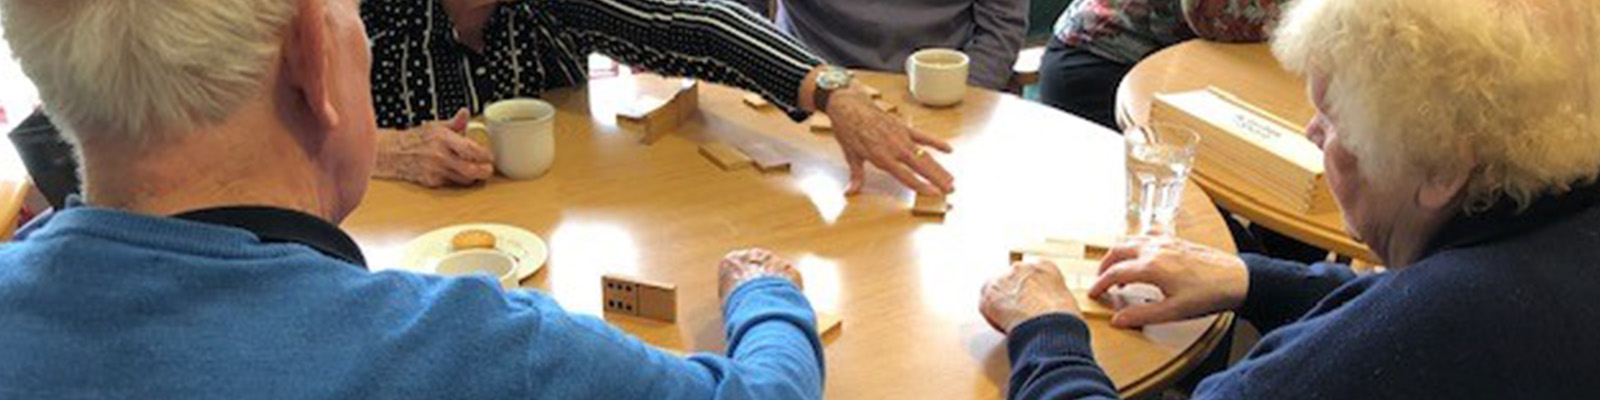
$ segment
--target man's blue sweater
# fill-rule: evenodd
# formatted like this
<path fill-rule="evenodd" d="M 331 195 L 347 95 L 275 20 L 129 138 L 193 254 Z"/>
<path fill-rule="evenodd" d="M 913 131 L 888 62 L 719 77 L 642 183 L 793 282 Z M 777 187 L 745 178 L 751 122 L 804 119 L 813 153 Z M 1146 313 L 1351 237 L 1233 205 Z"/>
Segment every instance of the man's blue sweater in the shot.
<path fill-rule="evenodd" d="M 489 278 L 452 279 L 395 272 L 371 273 L 298 243 L 269 242 L 243 229 L 76 206 L 29 226 L 15 243 L 0 248 L 0 398 L 275 399 L 295 398 L 784 399 L 815 399 L 821 395 L 823 365 L 811 307 L 793 284 L 772 277 L 745 283 L 731 294 L 724 310 L 730 357 L 703 355 L 680 358 L 657 351 L 593 318 L 568 314 L 547 296 L 530 290 L 503 290 Z"/>
<path fill-rule="evenodd" d="M 1247 255 L 1251 289 L 1239 314 L 1266 334 L 1245 360 L 1201 382 L 1193 398 L 1287 399 L 1464 398 L 1600 398 L 1600 205 L 1600 185 L 1585 185 L 1566 195 L 1544 198 L 1522 212 L 1507 203 L 1486 213 L 1458 218 L 1445 226 L 1431 242 L 1426 256 L 1406 269 L 1357 278 L 1344 266 L 1329 264 L 1305 265 Z M 1094 361 L 1087 329 L 1079 319 L 1055 313 L 1020 324 L 1007 339 L 1013 366 L 1011 398 L 1115 398 L 1118 393 Z"/>

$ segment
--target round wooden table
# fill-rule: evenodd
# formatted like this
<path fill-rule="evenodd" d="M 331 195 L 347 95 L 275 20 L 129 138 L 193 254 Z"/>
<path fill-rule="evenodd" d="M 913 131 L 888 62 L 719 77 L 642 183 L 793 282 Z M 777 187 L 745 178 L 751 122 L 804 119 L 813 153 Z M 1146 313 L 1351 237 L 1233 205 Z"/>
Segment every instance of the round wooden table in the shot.
<path fill-rule="evenodd" d="M 1284 70 L 1274 57 L 1266 44 L 1232 44 L 1193 40 L 1160 51 L 1138 63 L 1122 81 L 1117 94 L 1118 118 L 1122 126 L 1146 124 L 1154 95 L 1215 87 L 1234 94 L 1242 100 L 1289 121 L 1310 121 L 1316 112 L 1308 99 L 1304 80 Z M 1219 205 L 1256 223 L 1304 242 L 1343 255 L 1374 263 L 1379 261 L 1365 245 L 1355 240 L 1347 233 L 1341 213 L 1336 210 L 1319 213 L 1306 213 L 1288 209 L 1259 200 L 1268 198 L 1265 190 L 1251 183 L 1214 179 L 1198 168 L 1191 176 Z M 1303 126 L 1293 127 L 1303 133 Z"/>
<path fill-rule="evenodd" d="M 714 267 L 726 251 L 755 246 L 770 248 L 796 261 L 805 278 L 805 291 L 820 312 L 842 316 L 842 331 L 826 339 L 827 393 L 830 398 L 1002 398 L 1009 368 L 1003 336 L 989 329 L 977 310 L 981 283 L 1007 268 L 1008 248 L 1047 237 L 1120 233 L 1125 223 L 1122 138 L 1088 122 L 1013 96 L 974 89 L 960 106 L 934 111 L 911 102 L 901 75 L 862 74 L 917 129 L 951 139 L 957 152 L 938 157 L 957 177 L 958 192 L 949 197 L 954 208 L 942 221 L 911 216 L 912 193 L 881 172 L 872 172 L 866 192 L 850 199 L 843 196 L 848 171 L 833 138 L 810 133 L 775 110 L 756 111 L 740 103 L 743 92 L 716 85 L 701 85 L 699 113 L 666 138 L 648 147 L 614 123 L 614 113 L 643 96 L 667 97 L 678 83 L 645 75 L 596 80 L 586 88 L 554 91 L 544 98 L 557 106 L 557 158 L 551 173 L 535 181 L 495 181 L 479 187 L 435 190 L 393 182 L 374 181 L 362 207 L 344 223 L 375 264 L 397 262 L 406 241 L 435 228 L 467 222 L 497 222 L 525 227 L 549 241 L 553 256 L 547 268 L 522 284 L 547 291 L 571 312 L 600 314 L 600 275 L 615 272 L 678 285 L 679 319 L 675 325 L 615 316 L 607 320 L 652 344 L 666 348 L 717 352 L 724 347 Z M 1169 385 L 1206 356 L 1232 326 L 1227 314 L 1138 330 L 1118 330 L 1097 319 L 1089 321 L 1099 361 L 1123 393 L 1133 395 Z M 724 172 L 697 153 L 697 143 L 713 139 L 735 144 L 762 140 L 797 158 L 791 173 Z M 1187 190 L 1179 223 L 1181 236 L 1232 250 L 1230 234 L 1202 190 Z"/>

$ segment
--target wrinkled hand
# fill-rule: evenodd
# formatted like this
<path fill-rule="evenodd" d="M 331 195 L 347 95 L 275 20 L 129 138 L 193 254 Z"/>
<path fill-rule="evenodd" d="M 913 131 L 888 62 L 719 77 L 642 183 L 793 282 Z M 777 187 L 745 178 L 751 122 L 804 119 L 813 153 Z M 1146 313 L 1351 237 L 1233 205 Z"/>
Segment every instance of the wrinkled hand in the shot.
<path fill-rule="evenodd" d="M 851 170 L 849 194 L 858 194 L 865 182 L 865 163 L 869 162 L 919 193 L 932 195 L 954 192 L 953 176 L 921 148 L 925 145 L 946 153 L 953 151 L 948 143 L 917 131 L 876 107 L 869 95 L 853 89 L 847 89 L 832 94 L 827 105 L 827 114 L 833 122 L 835 137 L 842 149 Z"/>
<path fill-rule="evenodd" d="M 1133 283 L 1145 283 L 1160 287 L 1166 298 L 1158 303 L 1133 305 L 1118 311 L 1111 320 L 1113 327 L 1128 328 L 1181 320 L 1237 308 L 1242 304 L 1249 289 L 1249 273 L 1242 259 L 1226 252 L 1190 242 L 1163 236 L 1143 236 L 1130 239 L 1111 250 L 1102 262 L 1100 277 L 1088 294 L 1095 298 L 1102 297 L 1111 287 Z"/>
<path fill-rule="evenodd" d="M 719 298 L 724 298 L 740 285 L 746 282 L 760 278 L 769 277 L 778 277 L 790 280 L 798 287 L 803 287 L 803 280 L 798 270 L 794 268 L 790 261 L 782 258 L 765 249 L 749 249 L 729 252 L 719 264 Z"/>
<path fill-rule="evenodd" d="M 430 122 L 409 130 L 384 132 L 379 136 L 376 176 L 383 179 L 406 180 L 428 187 L 439 187 L 448 184 L 466 185 L 487 179 L 493 174 L 493 157 L 491 153 L 463 135 L 470 115 L 464 108 L 448 121 Z"/>
<path fill-rule="evenodd" d="M 1080 317 L 1079 306 L 1068 288 L 1058 267 L 1049 261 L 1014 263 L 1009 273 L 991 280 L 983 287 L 980 311 L 993 329 L 1007 334 L 1018 325 L 1039 316 L 1055 313 L 1064 313 Z"/>

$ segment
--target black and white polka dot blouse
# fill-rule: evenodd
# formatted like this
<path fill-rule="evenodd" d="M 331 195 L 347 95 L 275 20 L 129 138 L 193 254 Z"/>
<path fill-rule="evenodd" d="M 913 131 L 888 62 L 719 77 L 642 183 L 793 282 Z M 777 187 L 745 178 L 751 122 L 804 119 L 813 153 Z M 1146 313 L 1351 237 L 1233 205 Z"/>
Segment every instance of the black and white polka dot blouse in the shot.
<path fill-rule="evenodd" d="M 479 114 L 487 104 L 500 99 L 535 96 L 545 90 L 580 84 L 586 82 L 588 53 L 600 52 L 621 62 L 664 74 L 688 77 L 740 87 L 762 95 L 798 120 L 807 115 L 797 106 L 801 81 L 820 60 L 796 41 L 778 32 L 765 20 L 740 5 L 720 0 L 522 0 L 500 4 L 484 29 L 485 48 L 481 54 L 457 42 L 453 25 L 439 0 L 365 0 L 360 8 L 370 37 L 373 60 L 372 85 L 379 127 L 402 129 L 451 116 L 462 107 Z"/>

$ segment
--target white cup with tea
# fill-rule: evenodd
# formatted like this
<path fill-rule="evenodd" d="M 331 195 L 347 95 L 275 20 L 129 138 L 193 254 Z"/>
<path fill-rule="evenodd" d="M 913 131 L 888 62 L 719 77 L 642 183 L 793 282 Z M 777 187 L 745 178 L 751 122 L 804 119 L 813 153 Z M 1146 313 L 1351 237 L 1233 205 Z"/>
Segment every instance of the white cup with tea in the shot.
<path fill-rule="evenodd" d="M 962 101 L 966 91 L 970 65 L 970 58 L 965 54 L 957 50 L 941 48 L 931 48 L 918 51 L 907 58 L 906 67 L 912 96 L 919 102 L 929 106 L 941 107 L 954 105 Z"/>
<path fill-rule="evenodd" d="M 551 168 L 555 155 L 554 124 L 555 108 L 548 103 L 535 99 L 510 99 L 493 103 L 484 110 L 484 117 L 497 171 L 509 178 L 517 180 L 527 180 L 541 177 Z"/>

